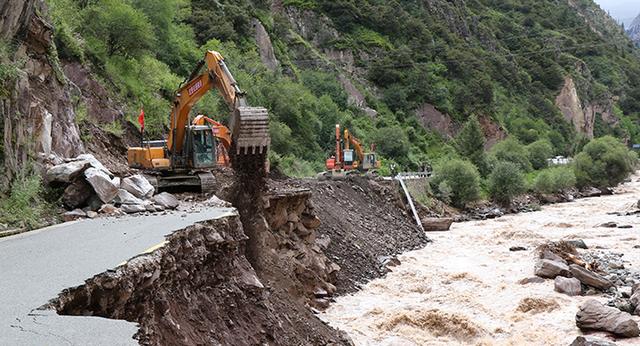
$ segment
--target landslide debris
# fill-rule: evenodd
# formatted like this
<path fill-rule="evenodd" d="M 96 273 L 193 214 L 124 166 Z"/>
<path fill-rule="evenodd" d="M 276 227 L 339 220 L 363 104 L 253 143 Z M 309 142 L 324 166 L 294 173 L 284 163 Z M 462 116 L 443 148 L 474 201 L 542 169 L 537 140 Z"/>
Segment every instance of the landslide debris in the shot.
<path fill-rule="evenodd" d="M 363 284 L 388 272 L 387 264 L 393 256 L 408 251 L 421 248 L 431 240 L 420 230 L 405 210 L 398 193 L 397 182 L 373 180 L 359 177 L 351 177 L 347 180 L 333 181 L 300 180 L 277 177 L 270 181 L 271 188 L 288 187 L 308 188 L 312 193 L 311 200 L 315 213 L 321 221 L 316 234 L 327 244 L 325 254 L 339 266 L 340 270 L 332 273 L 335 286 L 338 294 L 350 293 L 356 291 Z"/>
<path fill-rule="evenodd" d="M 60 314 L 69 315 L 96 316 L 139 322 L 140 330 L 135 336 L 142 345 L 207 345 L 211 344 L 234 345 L 276 344 L 283 345 L 312 344 L 316 345 L 349 344 L 349 340 L 313 316 L 309 310 L 277 289 L 263 285 L 258 275 L 244 255 L 247 239 L 237 216 L 195 224 L 168 236 L 166 245 L 152 253 L 134 258 L 123 265 L 87 280 L 85 285 L 65 290 L 52 304 Z"/>

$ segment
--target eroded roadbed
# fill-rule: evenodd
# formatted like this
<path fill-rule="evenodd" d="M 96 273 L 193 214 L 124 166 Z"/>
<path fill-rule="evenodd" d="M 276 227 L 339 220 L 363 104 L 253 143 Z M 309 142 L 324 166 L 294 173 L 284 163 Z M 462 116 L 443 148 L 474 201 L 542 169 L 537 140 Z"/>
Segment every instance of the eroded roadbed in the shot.
<path fill-rule="evenodd" d="M 200 221 L 215 219 L 236 215 L 235 209 L 221 208 L 188 214 L 178 213 L 162 215 L 87 220 L 80 222 L 62 224 L 37 231 L 0 239 L 0 345 L 136 345 L 137 341 L 132 338 L 138 329 L 137 325 L 126 321 L 92 317 L 60 316 L 53 310 L 38 310 L 66 288 L 82 285 L 86 279 L 115 267 L 133 257 L 155 248 L 164 242 L 167 235 Z"/>

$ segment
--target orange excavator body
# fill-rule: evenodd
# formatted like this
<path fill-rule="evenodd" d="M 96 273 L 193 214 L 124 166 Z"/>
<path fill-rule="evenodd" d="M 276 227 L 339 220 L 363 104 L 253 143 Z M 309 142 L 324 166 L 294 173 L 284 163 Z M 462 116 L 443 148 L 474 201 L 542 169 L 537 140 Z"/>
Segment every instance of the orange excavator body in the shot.
<path fill-rule="evenodd" d="M 199 115 L 192 120 L 192 125 L 208 125 L 211 127 L 213 136 L 216 138 L 219 144 L 216 151 L 217 157 L 217 164 L 221 166 L 228 167 L 230 166 L 229 152 L 232 144 L 231 135 L 230 129 L 221 123 L 210 118 L 204 115 Z"/>

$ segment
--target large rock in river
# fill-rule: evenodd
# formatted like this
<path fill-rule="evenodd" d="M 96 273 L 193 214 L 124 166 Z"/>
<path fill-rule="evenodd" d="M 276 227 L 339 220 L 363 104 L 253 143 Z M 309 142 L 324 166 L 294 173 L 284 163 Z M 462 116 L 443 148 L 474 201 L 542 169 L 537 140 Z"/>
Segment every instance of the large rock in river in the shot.
<path fill-rule="evenodd" d="M 564 293 L 570 296 L 575 296 L 581 294 L 581 284 L 579 280 L 575 278 L 568 278 L 560 276 L 557 276 L 554 281 L 554 290 L 560 293 Z"/>
<path fill-rule="evenodd" d="M 640 335 L 640 330 L 630 314 L 611 307 L 605 306 L 596 300 L 591 299 L 581 305 L 576 316 L 576 325 L 582 330 L 594 330 L 610 332 L 621 337 L 636 337 Z"/>
<path fill-rule="evenodd" d="M 540 259 L 535 266 L 535 275 L 545 278 L 549 278 L 553 279 L 558 276 L 569 276 L 570 274 L 569 268 L 566 264 L 559 262 L 547 259 Z"/>
<path fill-rule="evenodd" d="M 571 274 L 581 282 L 586 285 L 594 287 L 603 290 L 605 290 L 613 286 L 613 283 L 608 280 L 600 275 L 575 264 L 571 264 L 570 267 Z"/>

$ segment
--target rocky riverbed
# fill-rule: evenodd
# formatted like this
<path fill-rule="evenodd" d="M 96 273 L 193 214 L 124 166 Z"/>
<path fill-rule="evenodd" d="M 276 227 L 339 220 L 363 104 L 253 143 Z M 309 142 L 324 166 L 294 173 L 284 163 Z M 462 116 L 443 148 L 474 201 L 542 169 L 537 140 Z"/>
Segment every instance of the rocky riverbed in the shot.
<path fill-rule="evenodd" d="M 583 304 L 592 299 L 602 303 L 624 308 L 624 297 L 628 296 L 640 270 L 640 241 L 638 216 L 634 213 L 640 194 L 640 182 L 636 175 L 632 181 L 618 188 L 615 195 L 581 199 L 573 202 L 547 206 L 536 212 L 507 216 L 491 220 L 454 223 L 449 232 L 431 234 L 433 243 L 420 250 L 409 252 L 399 256 L 400 263 L 386 277 L 372 281 L 357 293 L 339 298 L 321 317 L 332 325 L 345 331 L 360 345 L 419 345 L 456 344 L 509 345 L 569 345 L 583 332 L 576 326 L 576 315 Z M 588 249 L 577 248 L 579 258 L 590 264 L 594 263 L 607 279 L 616 285 L 616 289 L 601 291 L 583 285 L 580 295 L 572 296 L 554 291 L 554 280 L 535 277 L 533 268 L 538 260 L 538 247 L 548 241 L 582 240 Z M 640 344 L 640 337 L 614 340 L 619 345 Z M 613 335 L 603 332 L 589 332 L 591 337 L 614 341 Z M 632 321 L 640 322 L 640 316 L 631 316 Z"/>

